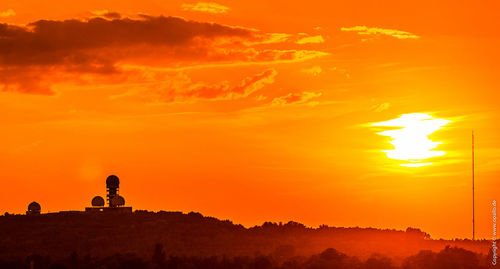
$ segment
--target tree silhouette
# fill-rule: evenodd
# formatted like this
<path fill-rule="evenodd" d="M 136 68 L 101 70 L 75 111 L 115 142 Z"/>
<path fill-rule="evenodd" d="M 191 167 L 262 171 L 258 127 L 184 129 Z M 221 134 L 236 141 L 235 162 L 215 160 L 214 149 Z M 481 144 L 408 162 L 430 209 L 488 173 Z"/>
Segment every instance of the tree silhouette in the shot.
<path fill-rule="evenodd" d="M 155 245 L 154 252 L 152 257 L 152 261 L 154 265 L 160 268 L 164 267 L 166 262 L 166 255 L 164 251 L 163 246 L 161 243 L 159 243 Z"/>

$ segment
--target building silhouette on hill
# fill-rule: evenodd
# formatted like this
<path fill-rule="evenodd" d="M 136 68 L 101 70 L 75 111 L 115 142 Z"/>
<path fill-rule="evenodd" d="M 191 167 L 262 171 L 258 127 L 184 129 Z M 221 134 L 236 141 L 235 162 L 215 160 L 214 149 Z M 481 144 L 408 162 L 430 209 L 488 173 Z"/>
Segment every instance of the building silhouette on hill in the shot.
<path fill-rule="evenodd" d="M 35 202 L 31 202 L 28 206 L 28 209 L 26 213 L 28 215 L 39 215 L 41 211 L 41 207 L 39 203 Z"/>
<path fill-rule="evenodd" d="M 85 208 L 85 212 L 90 213 L 108 212 L 123 213 L 132 213 L 132 207 L 125 207 L 125 200 L 123 196 L 119 195 L 119 186 L 120 182 L 119 178 L 115 175 L 109 175 L 106 180 L 106 202 L 102 196 L 95 196 L 91 201 L 91 206 Z M 39 203 L 35 202 L 30 203 L 26 212 L 26 215 L 40 215 L 41 211 L 41 207 Z"/>
<path fill-rule="evenodd" d="M 124 212 L 122 213 L 132 212 L 132 207 L 125 207 L 125 200 L 123 196 L 119 195 L 119 186 L 120 182 L 119 178 L 115 175 L 109 175 L 106 180 L 106 198 L 107 206 L 105 205 L 104 200 L 101 196 L 97 196 L 92 199 L 91 203 L 91 207 L 86 207 L 85 210 L 87 212 Z"/>

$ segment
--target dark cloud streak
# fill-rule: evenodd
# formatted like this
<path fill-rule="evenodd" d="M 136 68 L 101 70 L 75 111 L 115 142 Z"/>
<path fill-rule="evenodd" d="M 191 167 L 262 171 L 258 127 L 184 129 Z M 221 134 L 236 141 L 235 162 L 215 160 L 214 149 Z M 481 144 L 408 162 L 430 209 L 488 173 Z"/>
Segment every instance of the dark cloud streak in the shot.
<path fill-rule="evenodd" d="M 135 45 L 168 46 L 179 46 L 187 44 L 195 38 L 202 38 L 213 39 L 219 37 L 231 37 L 235 36 L 250 37 L 251 33 L 244 29 L 230 27 L 217 24 L 188 21 L 179 18 L 169 17 L 146 17 L 142 20 L 122 19 L 108 20 L 101 18 L 94 18 L 87 21 L 70 20 L 58 21 L 42 20 L 29 24 L 27 28 L 4 24 L 0 24 L 0 66 L 33 65 L 48 65 L 71 62 L 77 63 L 86 58 L 85 52 L 103 48 L 118 47 L 122 48 Z"/>
<path fill-rule="evenodd" d="M 165 53 L 154 57 L 159 58 L 168 54 L 173 61 L 189 55 L 197 55 L 198 59 L 203 60 L 206 55 L 199 55 L 199 53 L 209 54 L 214 48 L 211 42 L 219 38 L 235 38 L 252 39 L 252 32 L 248 30 L 211 23 L 205 23 L 185 20 L 173 17 L 154 17 L 142 15 L 139 19 L 124 18 L 111 20 L 99 17 L 84 21 L 80 20 L 66 20 L 62 21 L 46 20 L 41 20 L 30 24 L 26 27 L 4 24 L 0 24 L 0 91 L 15 91 L 27 93 L 51 94 L 50 85 L 58 80 L 54 74 L 61 72 L 69 74 L 89 73 L 102 75 L 119 73 L 116 63 L 131 57 L 151 56 L 151 50 Z M 113 18 L 120 15 L 111 13 Z"/>
<path fill-rule="evenodd" d="M 127 81 L 131 71 L 126 66 L 136 66 L 139 70 L 148 66 L 178 68 L 190 66 L 201 66 L 215 62 L 223 64 L 292 62 L 323 56 L 327 54 L 319 51 L 267 48 L 259 45 L 266 44 L 272 36 L 258 31 L 212 23 L 192 21 L 174 17 L 140 15 L 133 20 L 106 10 L 94 12 L 99 16 L 84 20 L 41 20 L 22 26 L 0 24 L 0 91 L 14 91 L 33 94 L 52 94 L 51 85 L 69 81 L 75 82 L 88 80 L 114 84 Z M 231 89 L 228 85 L 212 86 L 198 89 L 188 86 L 191 92 L 176 93 L 187 97 L 207 99 L 221 99 L 232 98 L 236 95 L 246 95 L 248 90 L 261 85 L 261 78 L 255 78 L 258 82 Z M 135 83 L 142 83 L 140 79 Z"/>

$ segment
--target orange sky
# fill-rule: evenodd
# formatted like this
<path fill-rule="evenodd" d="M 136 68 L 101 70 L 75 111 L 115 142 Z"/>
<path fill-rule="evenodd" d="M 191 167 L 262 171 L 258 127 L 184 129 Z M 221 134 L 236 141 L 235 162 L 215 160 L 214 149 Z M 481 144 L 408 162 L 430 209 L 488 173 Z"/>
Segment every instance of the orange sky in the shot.
<path fill-rule="evenodd" d="M 2 117 L 0 166 L 2 187 L 0 191 L 0 212 L 23 213 L 28 203 L 36 199 L 42 206 L 42 211 L 82 210 L 94 195 L 105 195 L 104 179 L 113 172 L 121 178 L 121 191 L 128 204 L 138 209 L 185 211 L 195 211 L 249 226 L 268 221 L 297 221 L 312 226 L 320 225 L 395 228 L 418 227 L 438 238 L 471 237 L 471 205 L 470 132 L 476 131 L 476 235 L 482 238 L 492 237 L 491 202 L 500 195 L 500 144 L 498 137 L 500 115 L 498 85 L 500 32 L 495 18 L 499 5 L 495 0 L 480 4 L 456 1 L 388 1 L 384 2 L 358 1 L 292 1 L 212 2 L 147 0 L 139 1 L 55 1 L 9 0 L 1 2 L 0 15 L 0 110 Z M 420 167 L 404 167 L 381 151 L 391 149 L 388 137 L 377 135 L 380 130 L 369 124 L 389 120 L 409 113 L 423 113 L 452 121 L 428 138 L 443 142 L 435 149 L 447 153 L 429 160 L 433 164 Z"/>

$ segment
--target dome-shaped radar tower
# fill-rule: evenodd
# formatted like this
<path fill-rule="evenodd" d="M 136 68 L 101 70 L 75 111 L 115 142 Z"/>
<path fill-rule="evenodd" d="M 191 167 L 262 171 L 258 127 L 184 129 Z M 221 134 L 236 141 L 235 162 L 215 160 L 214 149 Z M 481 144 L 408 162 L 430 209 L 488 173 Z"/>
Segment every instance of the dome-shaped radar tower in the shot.
<path fill-rule="evenodd" d="M 28 211 L 25 213 L 28 215 L 39 215 L 41 211 L 41 206 L 37 202 L 33 202 L 28 205 Z"/>
<path fill-rule="evenodd" d="M 115 196 L 117 196 L 119 192 L 119 178 L 115 175 L 111 175 L 106 178 L 107 197 L 107 201 L 109 206 L 112 207 L 116 207 L 111 202 Z"/>
<path fill-rule="evenodd" d="M 118 195 L 116 195 L 111 201 L 111 206 L 114 207 L 120 207 L 125 205 L 125 200 L 122 196 Z"/>
<path fill-rule="evenodd" d="M 100 213 L 98 212 L 107 213 L 132 213 L 132 207 L 128 206 L 125 206 L 125 199 L 119 195 L 119 186 L 120 182 L 119 178 L 115 175 L 111 175 L 106 178 L 106 201 L 100 196 L 95 196 L 92 200 L 92 207 L 86 207 L 84 211 L 91 213 Z M 107 206 L 104 205 L 107 204 Z"/>
<path fill-rule="evenodd" d="M 104 199 L 100 196 L 96 196 L 92 199 L 91 204 L 94 207 L 103 207 L 105 203 Z"/>

